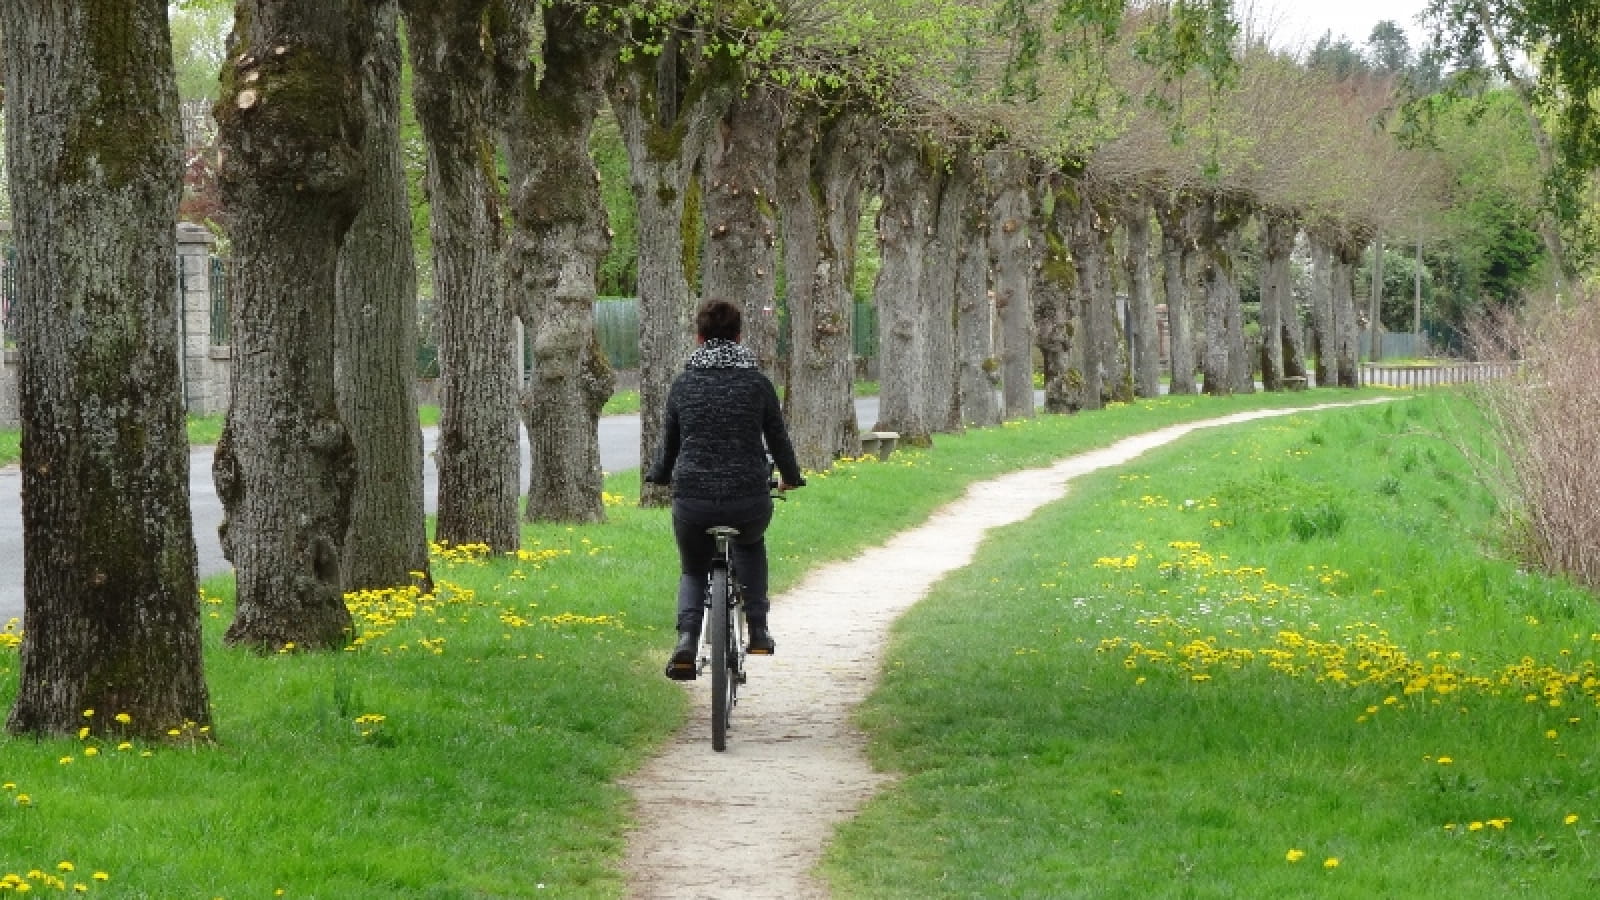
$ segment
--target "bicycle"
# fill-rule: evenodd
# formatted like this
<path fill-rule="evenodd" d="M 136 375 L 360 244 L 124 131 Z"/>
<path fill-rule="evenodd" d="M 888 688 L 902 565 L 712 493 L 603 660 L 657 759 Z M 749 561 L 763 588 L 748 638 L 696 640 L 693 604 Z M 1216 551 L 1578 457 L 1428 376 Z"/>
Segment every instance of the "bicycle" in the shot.
<path fill-rule="evenodd" d="M 738 530 L 727 526 L 716 526 L 707 530 L 717 544 L 711 563 L 705 595 L 706 625 L 703 631 L 706 652 L 700 661 L 700 671 L 709 667 L 711 673 L 712 747 L 718 753 L 725 749 L 727 732 L 740 685 L 746 682 L 742 586 L 737 577 L 732 550 L 732 539 L 738 535 Z"/>

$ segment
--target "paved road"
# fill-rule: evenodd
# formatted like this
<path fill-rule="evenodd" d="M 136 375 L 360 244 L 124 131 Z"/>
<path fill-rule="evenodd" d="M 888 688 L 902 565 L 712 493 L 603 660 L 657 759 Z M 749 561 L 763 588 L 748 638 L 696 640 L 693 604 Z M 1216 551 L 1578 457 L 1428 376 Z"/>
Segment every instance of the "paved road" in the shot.
<path fill-rule="evenodd" d="M 14 466 L 0 468 L 0 628 L 12 617 L 21 617 L 23 606 L 22 534 L 20 508 L 20 470 Z M 212 447 L 195 447 L 190 454 L 190 488 L 200 573 L 204 577 L 229 571 L 230 565 L 223 556 L 217 534 L 223 513 L 211 476 Z M 602 467 L 607 471 L 620 471 L 637 467 L 639 463 L 639 420 L 637 416 L 614 416 L 602 418 L 599 428 Z M 856 400 L 858 420 L 865 428 L 875 423 L 879 402 L 875 396 Z M 435 510 L 437 476 L 436 467 L 429 462 L 424 465 L 424 486 L 427 510 L 431 513 Z M 424 437 L 426 459 L 430 461 L 437 430 L 425 429 Z M 523 442 L 523 482 L 525 487 L 527 465 L 527 444 Z"/>

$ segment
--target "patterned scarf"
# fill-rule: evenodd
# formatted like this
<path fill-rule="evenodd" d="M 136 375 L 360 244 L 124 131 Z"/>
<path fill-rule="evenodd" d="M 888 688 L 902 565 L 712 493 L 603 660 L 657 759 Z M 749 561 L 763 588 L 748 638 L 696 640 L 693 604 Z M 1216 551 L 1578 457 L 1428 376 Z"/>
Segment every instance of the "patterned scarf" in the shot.
<path fill-rule="evenodd" d="M 713 338 L 707 340 L 692 352 L 684 368 L 691 369 L 757 368 L 757 362 L 752 352 L 740 343 L 719 338 Z"/>

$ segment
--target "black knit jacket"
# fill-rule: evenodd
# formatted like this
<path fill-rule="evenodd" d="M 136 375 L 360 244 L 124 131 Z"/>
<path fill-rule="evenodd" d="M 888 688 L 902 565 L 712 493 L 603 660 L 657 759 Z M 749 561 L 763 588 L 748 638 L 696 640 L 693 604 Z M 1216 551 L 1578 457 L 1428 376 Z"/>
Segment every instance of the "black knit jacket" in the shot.
<path fill-rule="evenodd" d="M 772 382 L 758 370 L 749 351 L 737 343 L 712 339 L 695 352 L 669 390 L 661 440 L 646 481 L 672 485 L 675 497 L 703 499 L 731 499 L 765 495 L 769 489 L 769 452 L 785 483 L 798 486 L 803 481 Z"/>

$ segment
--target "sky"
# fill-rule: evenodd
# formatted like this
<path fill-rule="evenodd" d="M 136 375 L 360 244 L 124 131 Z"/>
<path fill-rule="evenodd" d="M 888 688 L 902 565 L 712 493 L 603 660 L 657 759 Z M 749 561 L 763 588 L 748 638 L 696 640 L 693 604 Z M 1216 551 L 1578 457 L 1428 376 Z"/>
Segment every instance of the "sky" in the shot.
<path fill-rule="evenodd" d="M 1423 42 L 1424 34 L 1414 19 L 1428 4 L 1428 0 L 1236 0 L 1235 8 L 1242 15 L 1248 13 L 1257 24 L 1256 31 L 1266 30 L 1272 43 L 1285 49 L 1295 49 L 1302 44 L 1306 50 L 1330 29 L 1336 38 L 1345 35 L 1360 49 L 1364 46 L 1373 26 L 1385 19 L 1394 21 L 1407 31 L 1413 50 Z"/>

